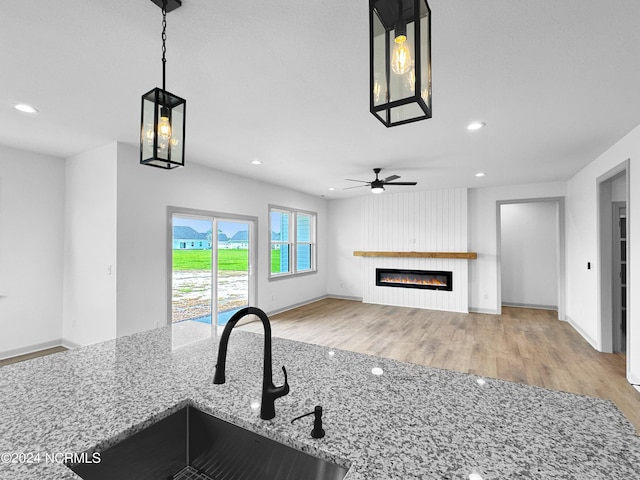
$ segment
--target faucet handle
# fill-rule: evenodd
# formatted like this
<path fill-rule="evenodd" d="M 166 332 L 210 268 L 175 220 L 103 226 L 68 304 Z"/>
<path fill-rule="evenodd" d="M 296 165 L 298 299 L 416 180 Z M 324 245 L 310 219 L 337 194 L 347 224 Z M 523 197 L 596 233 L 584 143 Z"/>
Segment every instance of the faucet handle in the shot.
<path fill-rule="evenodd" d="M 276 387 L 278 390 L 279 396 L 283 396 L 288 394 L 289 392 L 289 387 L 287 374 L 285 366 L 282 366 L 282 370 L 284 375 L 284 383 L 281 387 Z"/>
<path fill-rule="evenodd" d="M 275 413 L 274 400 L 280 397 L 287 395 L 289 392 L 289 386 L 285 367 L 283 365 L 282 369 L 285 377 L 284 384 L 280 386 L 274 386 L 272 378 L 264 377 L 263 391 L 262 396 L 262 401 L 260 417 L 266 421 L 275 417 Z"/>

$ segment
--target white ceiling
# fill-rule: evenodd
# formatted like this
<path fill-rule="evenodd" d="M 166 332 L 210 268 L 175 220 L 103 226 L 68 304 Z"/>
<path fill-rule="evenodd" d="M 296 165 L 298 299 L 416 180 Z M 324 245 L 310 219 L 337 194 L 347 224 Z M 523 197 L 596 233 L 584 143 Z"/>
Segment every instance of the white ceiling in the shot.
<path fill-rule="evenodd" d="M 197 163 L 330 198 L 367 194 L 368 188 L 342 189 L 355 185 L 344 178 L 373 179 L 372 167 L 383 167 L 382 176 L 400 174 L 403 181 L 418 181 L 418 187 L 387 187 L 388 191 L 530 183 L 567 179 L 640 123 L 640 0 L 429 0 L 432 11 L 433 119 L 386 129 L 369 111 L 368 0 L 231 0 L 184 0 L 181 8 L 167 15 L 167 90 L 187 99 L 186 164 Z M 65 158 L 115 140 L 135 146 L 139 143 L 140 95 L 161 84 L 161 11 L 151 0 L 0 0 L 0 66 L 0 144 Z M 31 103 L 41 111 L 33 117 L 13 110 L 13 103 Z M 470 133 L 465 126 L 474 119 L 488 123 L 484 129 Z M 249 164 L 255 158 L 264 162 L 259 167 Z M 479 170 L 488 173 L 483 179 L 474 177 Z"/>

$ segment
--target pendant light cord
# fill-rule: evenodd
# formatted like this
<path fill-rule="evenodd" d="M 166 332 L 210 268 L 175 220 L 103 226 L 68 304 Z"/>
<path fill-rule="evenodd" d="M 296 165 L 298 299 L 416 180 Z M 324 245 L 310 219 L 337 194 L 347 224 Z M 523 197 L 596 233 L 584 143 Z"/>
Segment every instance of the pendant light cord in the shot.
<path fill-rule="evenodd" d="M 162 82 L 163 82 L 162 86 L 163 92 L 166 92 L 166 84 L 165 80 L 166 74 L 166 4 L 166 0 L 163 0 L 162 11 L 163 18 L 162 25 Z"/>

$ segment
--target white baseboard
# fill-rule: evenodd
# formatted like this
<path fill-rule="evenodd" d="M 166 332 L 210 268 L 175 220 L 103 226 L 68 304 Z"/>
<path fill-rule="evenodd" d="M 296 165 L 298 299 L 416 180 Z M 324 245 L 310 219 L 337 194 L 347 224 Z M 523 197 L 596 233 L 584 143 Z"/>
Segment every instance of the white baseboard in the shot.
<path fill-rule="evenodd" d="M 0 360 L 28 354 L 55 347 L 64 346 L 67 348 L 63 343 L 63 339 L 58 339 L 40 343 L 0 352 Z"/>
<path fill-rule="evenodd" d="M 306 305 L 325 299 L 330 298 L 341 299 L 345 300 L 362 301 L 362 298 L 357 297 L 353 297 L 333 295 L 330 294 L 317 297 L 307 300 L 286 306 L 272 311 L 266 312 L 269 316 L 278 314 Z"/>
<path fill-rule="evenodd" d="M 64 339 L 62 339 L 62 346 L 68 349 L 74 349 L 81 348 L 83 345 Z"/>
<path fill-rule="evenodd" d="M 494 315 L 500 315 L 500 311 L 493 309 L 487 309 L 481 308 L 469 307 L 469 313 L 489 314 Z"/>
<path fill-rule="evenodd" d="M 576 323 L 566 314 L 564 322 L 565 321 L 568 323 L 587 341 L 592 347 L 598 351 L 601 351 L 599 347 L 597 342 L 592 338 Z"/>
<path fill-rule="evenodd" d="M 640 377 L 636 376 L 633 372 L 629 371 L 627 373 L 627 378 L 628 382 L 634 386 L 639 392 L 640 390 Z"/>
<path fill-rule="evenodd" d="M 325 298 L 331 298 L 335 299 L 346 300 L 362 302 L 363 298 L 361 297 L 349 296 L 333 294 L 329 294 L 324 297 Z"/>
<path fill-rule="evenodd" d="M 522 303 L 503 302 L 502 304 L 503 306 L 521 308 L 539 309 L 543 310 L 547 310 L 558 311 L 558 306 L 548 305 L 526 304 Z"/>

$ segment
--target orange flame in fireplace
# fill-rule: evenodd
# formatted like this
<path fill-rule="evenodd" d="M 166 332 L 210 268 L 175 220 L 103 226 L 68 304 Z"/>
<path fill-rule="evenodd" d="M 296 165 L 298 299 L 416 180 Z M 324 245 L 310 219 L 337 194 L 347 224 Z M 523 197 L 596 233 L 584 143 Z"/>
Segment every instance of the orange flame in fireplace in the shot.
<path fill-rule="evenodd" d="M 439 280 L 437 277 L 432 277 L 418 278 L 412 275 L 407 275 L 405 276 L 386 276 L 381 278 L 380 281 L 384 283 L 396 283 L 418 285 L 443 286 L 447 286 L 446 281 Z"/>

